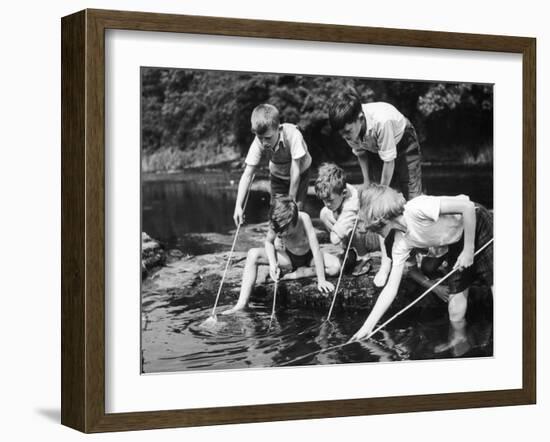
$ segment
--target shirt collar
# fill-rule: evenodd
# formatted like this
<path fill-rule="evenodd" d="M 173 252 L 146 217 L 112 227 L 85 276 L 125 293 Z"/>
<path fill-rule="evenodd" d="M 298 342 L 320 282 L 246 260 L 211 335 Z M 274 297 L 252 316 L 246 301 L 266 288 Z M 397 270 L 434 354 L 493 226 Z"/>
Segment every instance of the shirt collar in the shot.
<path fill-rule="evenodd" d="M 279 130 L 278 128 L 279 134 L 279 138 L 273 151 L 276 152 L 282 147 L 284 147 L 283 134 L 283 126 L 281 125 L 279 125 Z"/>

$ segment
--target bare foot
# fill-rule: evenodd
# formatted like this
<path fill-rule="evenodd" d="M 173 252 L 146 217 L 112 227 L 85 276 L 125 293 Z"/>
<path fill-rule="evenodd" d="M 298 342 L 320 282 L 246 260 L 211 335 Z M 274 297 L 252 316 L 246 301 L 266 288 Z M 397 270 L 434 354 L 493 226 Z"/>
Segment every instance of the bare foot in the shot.
<path fill-rule="evenodd" d="M 392 261 L 387 258 L 382 258 L 380 268 L 374 278 L 374 282 L 375 286 L 379 287 L 383 287 L 385 285 L 390 272 L 391 268 Z"/>
<path fill-rule="evenodd" d="M 298 278 L 297 272 L 295 271 L 293 272 L 287 273 L 282 276 L 281 279 L 284 280 L 294 280 Z"/>

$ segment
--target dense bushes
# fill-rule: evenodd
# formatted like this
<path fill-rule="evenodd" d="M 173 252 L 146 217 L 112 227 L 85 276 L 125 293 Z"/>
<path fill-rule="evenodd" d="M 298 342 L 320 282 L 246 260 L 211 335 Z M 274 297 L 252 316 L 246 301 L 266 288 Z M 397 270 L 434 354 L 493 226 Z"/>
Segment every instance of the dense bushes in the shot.
<path fill-rule="evenodd" d="M 365 101 L 386 101 L 392 103 L 416 125 L 426 156 L 432 156 L 439 161 L 462 159 L 468 157 L 470 161 L 487 156 L 479 153 L 483 147 L 492 147 L 492 87 L 487 85 L 461 84 L 358 79 L 334 77 L 242 73 L 156 68 L 142 68 L 142 146 L 145 170 L 164 170 L 217 162 L 245 155 L 253 137 L 250 131 L 250 113 L 258 103 L 268 102 L 277 106 L 284 121 L 297 124 L 301 129 L 316 163 L 327 160 L 342 161 L 350 158 L 350 152 L 342 140 L 330 130 L 327 117 L 330 97 L 336 92 L 349 85 L 355 86 Z"/>

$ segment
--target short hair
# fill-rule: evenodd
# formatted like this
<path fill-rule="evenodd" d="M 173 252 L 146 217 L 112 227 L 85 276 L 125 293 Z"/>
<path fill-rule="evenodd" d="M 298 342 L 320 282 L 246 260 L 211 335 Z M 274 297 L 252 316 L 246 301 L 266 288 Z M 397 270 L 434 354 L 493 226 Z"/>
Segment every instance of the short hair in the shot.
<path fill-rule="evenodd" d="M 346 182 L 344 170 L 335 164 L 333 163 L 323 163 L 319 168 L 318 173 L 318 177 L 315 182 L 315 192 L 320 199 L 325 199 L 329 197 L 331 193 L 340 195 L 346 187 Z"/>
<path fill-rule="evenodd" d="M 360 190 L 359 197 L 360 206 L 359 209 L 359 217 L 365 224 L 367 229 L 374 231 L 379 230 L 386 222 L 403 214 L 404 210 L 405 200 L 402 194 L 387 186 L 378 184 L 373 184 Z"/>
<path fill-rule="evenodd" d="M 296 202 L 291 198 L 287 196 L 281 196 L 275 198 L 270 208 L 269 217 L 271 227 L 275 233 L 282 233 L 287 230 L 290 226 L 294 226 L 296 224 L 298 217 L 298 208 Z"/>
<path fill-rule="evenodd" d="M 262 135 L 264 133 L 269 129 L 275 129 L 279 127 L 280 123 L 279 111 L 275 106 L 268 104 L 259 104 L 253 111 L 251 115 L 251 125 L 253 133 Z"/>
<path fill-rule="evenodd" d="M 331 127 L 334 131 L 339 131 L 344 128 L 345 125 L 353 122 L 358 118 L 362 111 L 361 98 L 355 89 L 351 88 L 347 88 L 347 89 L 333 96 L 329 108 L 329 120 Z"/>

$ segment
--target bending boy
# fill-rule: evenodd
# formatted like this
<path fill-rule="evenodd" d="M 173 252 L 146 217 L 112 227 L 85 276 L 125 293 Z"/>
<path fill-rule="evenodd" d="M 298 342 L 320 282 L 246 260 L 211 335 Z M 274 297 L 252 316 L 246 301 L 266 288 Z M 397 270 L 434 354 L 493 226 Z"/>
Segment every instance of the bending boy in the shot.
<path fill-rule="evenodd" d="M 317 275 L 318 287 L 319 291 L 329 293 L 334 290 L 334 285 L 325 279 L 325 274 L 332 276 L 337 275 L 340 269 L 339 259 L 334 256 L 321 252 L 314 228 L 308 214 L 298 210 L 297 204 L 289 197 L 275 198 L 270 210 L 270 228 L 267 235 L 264 248 L 254 248 L 249 250 L 246 260 L 240 294 L 236 306 L 222 313 L 230 314 L 242 309 L 246 306 L 256 281 L 258 266 L 268 264 L 270 277 L 275 281 L 279 279 L 281 269 L 292 272 L 285 275 L 284 279 L 293 279 L 310 276 Z M 275 250 L 275 242 L 276 236 L 280 238 L 284 248 L 280 250 Z"/>
<path fill-rule="evenodd" d="M 453 197 L 419 196 L 408 202 L 394 190 L 386 186 L 372 185 L 360 194 L 360 218 L 367 228 L 378 233 L 386 239 L 386 247 L 392 256 L 392 264 L 388 282 L 380 294 L 371 312 L 358 332 L 351 339 L 359 340 L 370 334 L 393 301 L 397 293 L 409 253 L 414 248 L 426 248 L 438 246 L 448 246 L 448 262 L 451 267 L 460 269 L 447 279 L 450 293 L 448 304 L 449 319 L 453 323 L 458 323 L 464 320 L 467 307 L 468 291 L 475 278 L 479 278 L 493 290 L 493 247 L 487 247 L 474 259 L 474 252 L 493 238 L 493 216 L 487 209 L 470 201 L 468 197 L 463 195 Z"/>
<path fill-rule="evenodd" d="M 362 173 L 365 187 L 374 182 L 396 188 L 408 201 L 422 194 L 421 157 L 420 146 L 415 129 L 409 120 L 390 104 L 383 102 L 366 103 L 362 104 L 359 96 L 355 90 L 351 88 L 333 97 L 329 110 L 329 118 L 332 129 L 338 132 L 345 140 L 358 160 Z M 383 241 L 381 241 L 382 258 L 381 267 L 374 280 L 375 285 L 381 286 L 385 284 L 391 265 L 384 251 Z"/>
<path fill-rule="evenodd" d="M 243 205 L 247 189 L 257 167 L 264 156 L 269 158 L 270 183 L 271 203 L 276 196 L 287 195 L 298 203 L 299 208 L 303 207 L 307 194 L 310 166 L 312 160 L 306 144 L 300 131 L 295 125 L 287 123 L 280 124 L 279 112 L 276 107 L 269 104 L 261 104 L 254 109 L 251 116 L 252 132 L 256 135 L 249 149 L 245 162 L 246 166 L 239 183 L 238 192 L 233 217 L 236 225 L 243 223 Z"/>

